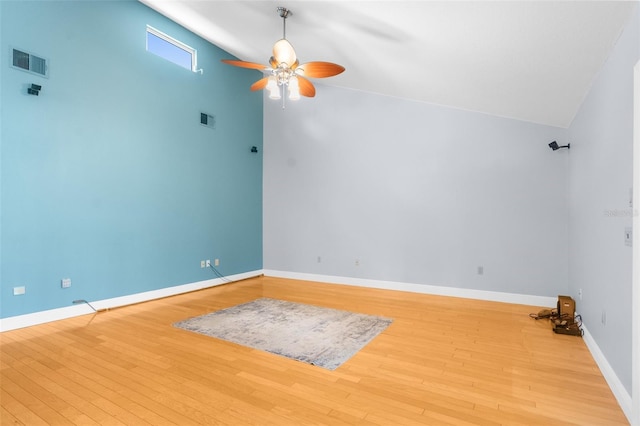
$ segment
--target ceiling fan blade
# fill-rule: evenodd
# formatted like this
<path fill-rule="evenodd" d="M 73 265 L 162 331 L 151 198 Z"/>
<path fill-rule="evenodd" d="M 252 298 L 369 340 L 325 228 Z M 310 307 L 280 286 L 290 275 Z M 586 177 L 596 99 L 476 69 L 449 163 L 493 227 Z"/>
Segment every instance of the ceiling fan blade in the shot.
<path fill-rule="evenodd" d="M 266 65 L 238 60 L 233 60 L 223 59 L 222 62 L 231 65 L 243 68 L 245 68 L 261 70 L 268 68 Z"/>
<path fill-rule="evenodd" d="M 334 76 L 339 74 L 346 70 L 344 67 L 340 65 L 328 62 L 315 61 L 303 64 L 298 66 L 298 73 L 304 75 L 305 77 L 318 78 L 324 78 Z"/>
<path fill-rule="evenodd" d="M 268 77 L 265 77 L 261 79 L 252 84 L 253 85 L 249 88 L 253 91 L 256 91 L 264 89 L 267 85 L 268 81 Z"/>
<path fill-rule="evenodd" d="M 296 53 L 293 47 L 289 42 L 289 41 L 283 38 L 278 41 L 274 44 L 273 51 L 273 55 L 278 65 L 284 63 L 290 67 L 297 61 Z"/>
<path fill-rule="evenodd" d="M 315 88 L 311 82 L 307 79 L 301 76 L 297 76 L 299 87 L 300 94 L 307 97 L 314 97 L 316 92 Z"/>

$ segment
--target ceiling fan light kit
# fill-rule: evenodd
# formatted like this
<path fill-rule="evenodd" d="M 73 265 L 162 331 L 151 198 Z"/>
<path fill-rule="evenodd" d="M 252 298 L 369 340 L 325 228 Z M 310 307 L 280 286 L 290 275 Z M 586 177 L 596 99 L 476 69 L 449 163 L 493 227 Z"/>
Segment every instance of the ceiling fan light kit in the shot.
<path fill-rule="evenodd" d="M 277 7 L 278 15 L 283 18 L 283 38 L 277 41 L 273 47 L 273 54 L 269 61 L 270 66 L 238 60 L 222 60 L 223 63 L 243 68 L 256 69 L 264 72 L 267 76 L 255 82 L 251 87 L 252 91 L 266 89 L 269 93 L 269 99 L 283 99 L 283 109 L 285 91 L 288 90 L 288 96 L 290 100 L 299 100 L 300 96 L 315 97 L 315 88 L 309 78 L 323 78 L 335 76 L 343 72 L 345 68 L 337 64 L 317 61 L 299 64 L 296 53 L 292 45 L 286 38 L 286 18 L 292 15 L 291 11 L 283 7 Z"/>

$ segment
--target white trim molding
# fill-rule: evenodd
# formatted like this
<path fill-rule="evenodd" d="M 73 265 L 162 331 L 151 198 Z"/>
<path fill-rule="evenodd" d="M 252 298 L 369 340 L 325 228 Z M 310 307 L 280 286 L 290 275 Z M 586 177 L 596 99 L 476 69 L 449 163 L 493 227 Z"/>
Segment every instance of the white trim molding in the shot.
<path fill-rule="evenodd" d="M 175 295 L 186 293 L 246 279 L 262 275 L 262 271 L 258 270 L 227 276 L 224 280 L 219 278 L 202 281 L 170 287 L 97 301 L 90 301 L 91 305 L 98 311 L 144 302 Z M 43 311 L 0 319 L 0 332 L 8 331 L 12 330 L 93 313 L 93 309 L 86 304 L 82 304 L 61 308 Z"/>
<path fill-rule="evenodd" d="M 620 380 L 604 355 L 584 324 L 582 327 L 584 332 L 583 339 L 587 347 L 603 375 L 628 420 L 630 420 L 632 425 L 635 424 L 631 421 L 632 417 L 632 398 Z"/>
<path fill-rule="evenodd" d="M 273 270 L 264 270 L 264 275 L 271 277 L 285 278 L 326 283 L 348 285 L 373 288 L 437 295 L 484 300 L 543 307 L 555 307 L 557 304 L 557 297 L 552 297 L 528 295 L 451 287 L 411 283 L 344 277 L 293 272 Z"/>

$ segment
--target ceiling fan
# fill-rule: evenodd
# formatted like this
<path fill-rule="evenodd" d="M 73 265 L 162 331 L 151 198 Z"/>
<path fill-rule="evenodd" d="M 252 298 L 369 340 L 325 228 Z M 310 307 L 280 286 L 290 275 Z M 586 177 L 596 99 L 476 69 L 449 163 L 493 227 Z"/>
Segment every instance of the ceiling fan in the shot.
<path fill-rule="evenodd" d="M 224 63 L 235 66 L 263 71 L 267 76 L 255 82 L 251 87 L 252 91 L 265 89 L 269 90 L 271 99 L 281 99 L 281 88 L 289 90 L 289 100 L 298 100 L 301 96 L 314 97 L 316 90 L 309 78 L 323 78 L 335 76 L 343 72 L 345 68 L 337 64 L 317 61 L 299 64 L 294 48 L 286 38 L 286 19 L 293 14 L 288 8 L 278 7 L 277 11 L 283 19 L 283 38 L 277 41 L 273 47 L 273 54 L 269 61 L 270 66 L 238 60 L 222 60 Z"/>

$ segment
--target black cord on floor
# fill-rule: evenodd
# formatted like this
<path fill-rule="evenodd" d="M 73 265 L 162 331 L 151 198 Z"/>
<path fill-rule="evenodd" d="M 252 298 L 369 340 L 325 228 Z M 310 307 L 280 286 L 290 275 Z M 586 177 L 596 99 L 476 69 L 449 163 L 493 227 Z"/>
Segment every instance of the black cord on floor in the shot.
<path fill-rule="evenodd" d="M 213 265 L 209 265 L 210 268 L 219 279 L 226 283 L 230 283 L 234 281 L 230 280 L 220 273 Z M 88 305 L 94 312 L 98 312 L 98 310 L 90 303 L 86 300 L 82 299 L 77 299 L 79 300 L 73 300 L 72 304 L 78 304 L 83 303 Z"/>
<path fill-rule="evenodd" d="M 210 268 L 218 278 L 220 278 L 223 282 L 227 283 L 231 283 L 233 281 L 231 280 L 230 280 L 223 275 L 211 264 L 209 266 Z"/>
<path fill-rule="evenodd" d="M 92 305 L 87 301 L 83 299 L 77 299 L 79 300 L 75 300 L 71 303 L 76 304 L 78 304 L 83 303 L 88 305 L 94 312 L 98 312 L 98 310 Z"/>

